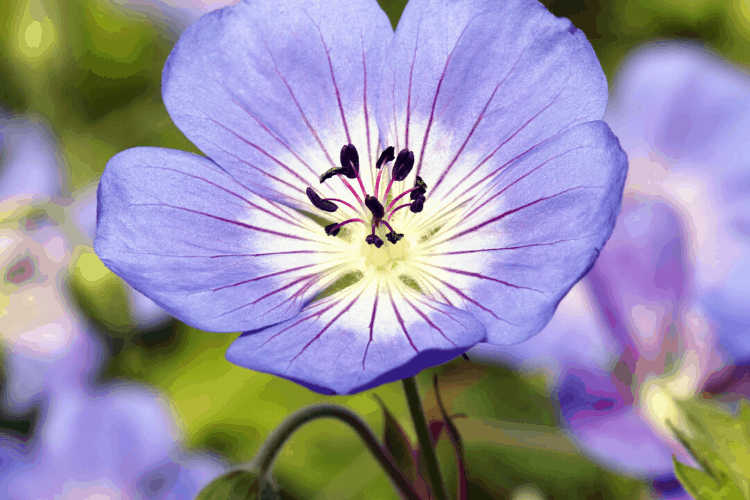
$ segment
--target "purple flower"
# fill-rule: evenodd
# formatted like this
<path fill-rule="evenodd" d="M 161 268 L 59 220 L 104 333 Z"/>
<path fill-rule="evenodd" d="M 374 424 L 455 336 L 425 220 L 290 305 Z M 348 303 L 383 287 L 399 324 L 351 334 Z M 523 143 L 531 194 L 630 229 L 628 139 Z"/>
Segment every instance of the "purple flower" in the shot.
<path fill-rule="evenodd" d="M 747 281 L 750 276 L 750 265 L 746 257 L 750 251 L 750 143 L 747 138 L 750 127 L 750 75 L 701 47 L 675 43 L 662 43 L 644 47 L 628 58 L 615 85 L 615 91 L 606 120 L 619 136 L 630 158 L 629 189 L 671 200 L 689 218 L 691 247 L 696 269 L 697 294 L 718 325 L 722 343 L 731 357 L 750 355 L 750 318 L 746 305 L 750 297 Z"/>
<path fill-rule="evenodd" d="M 223 471 L 225 465 L 210 457 L 182 451 L 178 446 L 182 437 L 170 405 L 163 396 L 144 386 L 128 383 L 120 383 L 103 386 L 94 382 L 101 358 L 101 348 L 91 336 L 81 331 L 71 342 L 69 349 L 56 357 L 41 358 L 10 352 L 6 360 L 9 387 L 12 400 L 21 392 L 33 392 L 33 400 L 41 400 L 43 410 L 30 438 L 25 442 L 0 434 L 0 487 L 13 498 L 65 499 L 104 498 L 161 500 L 192 498 L 200 488 Z"/>
<path fill-rule="evenodd" d="M 9 438 L 0 437 L 0 460 L 9 455 L 13 463 L 6 472 L 3 485 L 13 498 L 60 498 L 81 499 L 94 497 L 98 494 L 105 498 L 174 499 L 193 498 L 201 488 L 224 470 L 224 466 L 210 457 L 182 452 L 176 447 L 179 436 L 169 405 L 159 396 L 141 387 L 121 385 L 86 393 L 74 386 L 52 390 L 48 395 L 50 400 L 41 434 L 37 440 L 21 448 Z"/>
<path fill-rule="evenodd" d="M 607 83 L 589 43 L 569 21 L 555 18 L 534 0 L 413 1 L 407 5 L 395 34 L 375 0 L 246 3 L 207 14 L 185 32 L 166 62 L 162 95 L 173 121 L 209 158 L 171 150 L 140 147 L 120 153 L 109 162 L 100 183 L 96 252 L 111 269 L 176 317 L 197 328 L 214 331 L 245 331 L 227 351 L 228 360 L 254 370 L 276 374 L 320 392 L 349 394 L 408 376 L 457 356 L 478 343 L 509 344 L 525 340 L 541 330 L 568 289 L 588 271 L 610 233 L 619 209 L 627 162 L 617 140 L 601 120 L 607 100 Z"/>

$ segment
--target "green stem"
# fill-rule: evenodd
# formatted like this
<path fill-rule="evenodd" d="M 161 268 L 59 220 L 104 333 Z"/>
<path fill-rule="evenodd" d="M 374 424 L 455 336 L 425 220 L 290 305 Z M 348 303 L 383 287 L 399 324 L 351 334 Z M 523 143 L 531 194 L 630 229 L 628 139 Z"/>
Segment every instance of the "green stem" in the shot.
<path fill-rule="evenodd" d="M 355 413 L 343 406 L 326 403 L 319 403 L 301 409 L 290 416 L 278 427 L 274 430 L 256 456 L 255 461 L 259 469 L 260 478 L 265 478 L 275 457 L 285 442 L 295 430 L 306 423 L 318 418 L 334 418 L 342 421 L 350 426 L 361 438 L 369 450 L 402 493 L 407 500 L 421 500 L 414 490 L 411 484 L 396 464 L 395 458 L 383 447 L 365 422 Z"/>
<path fill-rule="evenodd" d="M 432 495 L 437 500 L 447 500 L 446 488 L 444 484 L 433 445 L 430 437 L 430 433 L 414 377 L 410 377 L 402 380 L 408 404 L 417 435 L 420 447 L 426 462 L 427 469 L 432 487 Z"/>

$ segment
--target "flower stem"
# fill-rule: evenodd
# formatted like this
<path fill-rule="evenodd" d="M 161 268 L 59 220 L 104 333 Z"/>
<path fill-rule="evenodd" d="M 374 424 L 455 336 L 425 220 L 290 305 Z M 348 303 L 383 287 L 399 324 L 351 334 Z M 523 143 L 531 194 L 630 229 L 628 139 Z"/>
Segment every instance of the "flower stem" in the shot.
<path fill-rule="evenodd" d="M 327 403 L 318 403 L 301 409 L 290 416 L 274 430 L 256 456 L 255 462 L 259 470 L 259 477 L 265 478 L 271 466 L 274 459 L 287 439 L 300 427 L 306 423 L 318 418 L 336 418 L 349 425 L 360 437 L 370 451 L 407 500 L 421 500 L 414 490 L 409 481 L 396 464 L 395 460 L 392 456 L 380 443 L 366 423 L 355 413 L 343 406 Z"/>
<path fill-rule="evenodd" d="M 426 462 L 427 469 L 432 487 L 432 496 L 437 500 L 447 500 L 446 490 L 440 470 L 428 427 L 426 419 L 414 377 L 410 377 L 402 380 L 408 404 L 417 435 L 420 447 Z"/>

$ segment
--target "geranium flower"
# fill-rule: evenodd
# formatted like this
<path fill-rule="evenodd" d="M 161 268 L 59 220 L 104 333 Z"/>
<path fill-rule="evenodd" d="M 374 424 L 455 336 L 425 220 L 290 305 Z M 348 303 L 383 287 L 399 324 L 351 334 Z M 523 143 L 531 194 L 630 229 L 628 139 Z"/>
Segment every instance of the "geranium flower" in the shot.
<path fill-rule="evenodd" d="M 225 464 L 209 456 L 182 451 L 178 445 L 182 437 L 168 401 L 161 395 L 143 385 L 127 383 L 101 385 L 93 383 L 101 357 L 100 348 L 84 331 L 73 342 L 73 348 L 55 361 L 36 359 L 13 353 L 9 357 L 9 378 L 15 379 L 38 375 L 42 380 L 42 392 L 36 396 L 43 400 L 43 410 L 30 438 L 23 441 L 0 432 L 0 485 L 10 498 L 60 499 L 79 500 L 91 498 L 132 499 L 174 499 L 193 498 L 201 488 L 225 470 Z"/>
<path fill-rule="evenodd" d="M 183 322 L 210 331 L 245 331 L 227 351 L 228 360 L 254 370 L 276 374 L 323 393 L 349 394 L 408 376 L 457 356 L 478 343 L 511 344 L 532 337 L 547 323 L 565 292 L 588 271 L 610 233 L 619 209 L 627 162 L 616 138 L 601 120 L 607 100 L 607 83 L 592 49 L 581 32 L 532 0 L 412 1 L 407 5 L 394 35 L 388 19 L 374 0 L 245 3 L 207 14 L 185 32 L 168 59 L 163 76 L 163 98 L 173 121 L 208 157 L 168 149 L 138 148 L 119 153 L 109 162 L 100 183 L 96 252 L 111 269 Z"/>
<path fill-rule="evenodd" d="M 679 207 L 689 217 L 699 297 L 717 323 L 723 346 L 730 357 L 747 357 L 750 353 L 750 317 L 747 313 L 749 265 L 748 261 L 750 222 L 748 159 L 750 152 L 747 136 L 750 129 L 750 77 L 746 71 L 703 47 L 674 42 L 646 46 L 630 55 L 623 67 L 606 120 L 618 134 L 631 160 L 631 170 L 628 183 L 630 189 L 654 196 L 666 198 Z"/>

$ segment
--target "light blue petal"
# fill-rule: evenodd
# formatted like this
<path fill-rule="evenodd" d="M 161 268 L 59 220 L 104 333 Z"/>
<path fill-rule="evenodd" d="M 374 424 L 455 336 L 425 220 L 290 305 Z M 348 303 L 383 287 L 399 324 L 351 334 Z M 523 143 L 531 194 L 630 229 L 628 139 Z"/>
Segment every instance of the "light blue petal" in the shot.
<path fill-rule="evenodd" d="M 603 122 L 589 122 L 572 129 L 539 146 L 510 165 L 505 166 L 489 187 L 464 208 L 462 221 L 439 232 L 433 238 L 430 268 L 450 304 L 461 304 L 487 326 L 489 344 L 510 344 L 522 341 L 539 332 L 551 318 L 558 303 L 571 287 L 589 270 L 612 231 L 619 211 L 627 168 L 627 158 L 609 129 Z"/>
<path fill-rule="evenodd" d="M 567 20 L 556 18 L 535 0 L 411 0 L 406 7 L 395 34 L 380 89 L 378 120 L 388 143 L 399 149 L 405 147 L 415 152 L 417 165 L 414 171 L 430 186 L 430 198 L 442 199 L 460 193 L 481 180 L 491 178 L 495 169 L 553 136 L 584 122 L 602 119 L 607 101 L 607 83 L 594 52 L 584 35 Z"/>
<path fill-rule="evenodd" d="M 110 160 L 100 182 L 98 194 L 98 225 L 94 249 L 108 267 L 171 314 L 192 326 L 206 330 L 230 332 L 262 327 L 293 317 L 325 284 L 319 280 L 319 273 L 332 253 L 315 251 L 327 243 L 325 234 L 318 225 L 294 211 L 253 194 L 207 158 L 179 151 L 153 148 L 136 148 L 120 153 Z"/>
<path fill-rule="evenodd" d="M 423 369 L 449 361 L 485 338 L 485 328 L 471 314 L 428 298 L 409 289 L 403 289 L 373 281 L 367 283 L 363 281 L 331 296 L 312 303 L 295 318 L 263 330 L 246 332 L 231 345 L 226 354 L 228 360 L 243 367 L 284 377 L 320 393 L 333 394 L 350 394 L 414 375 Z"/>
<path fill-rule="evenodd" d="M 254 0 L 213 12 L 203 17 L 184 33 L 170 55 L 163 73 L 163 99 L 172 119 L 191 141 L 243 184 L 257 193 L 290 204 L 298 200 L 310 208 L 304 194 L 305 187 L 319 185 L 318 176 L 338 163 L 340 147 L 352 142 L 358 149 L 362 163 L 377 161 L 378 135 L 374 112 L 378 78 L 392 32 L 389 20 L 375 0 L 317 0 L 301 2 L 278 2 Z"/>

